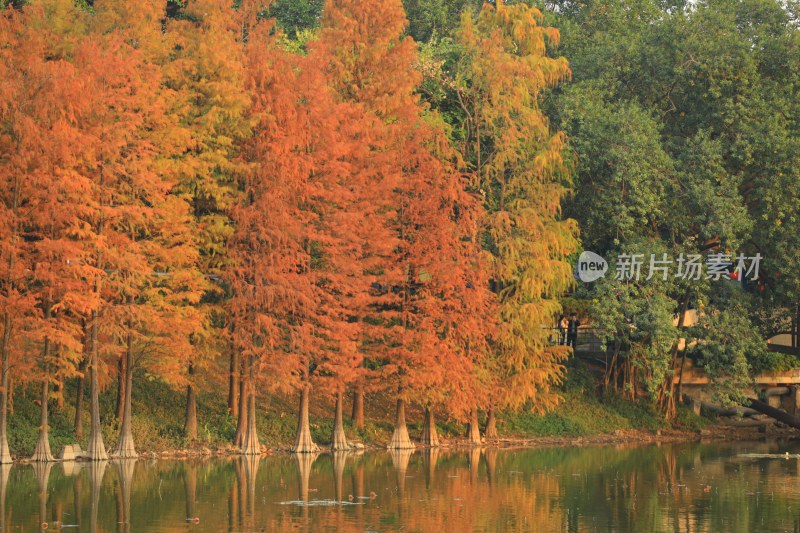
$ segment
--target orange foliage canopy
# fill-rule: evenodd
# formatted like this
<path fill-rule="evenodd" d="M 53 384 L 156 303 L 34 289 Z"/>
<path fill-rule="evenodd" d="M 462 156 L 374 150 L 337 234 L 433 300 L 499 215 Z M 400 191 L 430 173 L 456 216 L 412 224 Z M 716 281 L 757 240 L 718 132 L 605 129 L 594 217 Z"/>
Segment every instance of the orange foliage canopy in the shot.
<path fill-rule="evenodd" d="M 364 241 L 365 272 L 374 278 L 370 299 L 359 315 L 369 327 L 366 333 L 368 356 L 382 362 L 381 378 L 391 377 L 405 399 L 418 400 L 426 404 L 446 404 L 450 411 L 462 415 L 478 398 L 477 377 L 473 363 L 486 355 L 486 337 L 491 325 L 492 301 L 477 235 L 482 208 L 466 191 L 466 181 L 457 169 L 457 157 L 450 148 L 438 117 L 424 106 L 415 92 L 421 78 L 416 68 L 417 56 L 414 40 L 404 36 L 406 21 L 400 0 L 378 3 L 361 0 L 336 0 L 328 3 L 319 46 L 331 59 L 318 62 L 328 65 L 328 76 L 339 97 L 363 113 L 363 138 L 369 149 L 352 162 L 368 174 L 373 208 L 361 211 L 375 229 L 371 239 Z"/>
<path fill-rule="evenodd" d="M 192 384 L 192 370 L 216 367 L 230 346 L 245 357 L 247 373 L 284 392 L 311 387 L 327 395 L 339 395 L 350 385 L 382 387 L 406 399 L 462 417 L 478 403 L 515 406 L 550 388 L 562 369 L 535 329 L 557 309 L 556 295 L 570 285 L 563 257 L 574 247 L 573 229 L 559 220 L 564 137 L 552 134 L 537 103 L 538 93 L 569 75 L 565 61 L 545 59 L 545 43 L 558 35 L 539 25 L 539 12 L 525 7 L 487 7 L 476 21 L 464 20 L 460 36 L 467 64 L 457 86 L 484 133 L 470 130 L 477 157 L 467 148 L 458 153 L 447 138 L 443 120 L 420 100 L 417 46 L 407 35 L 402 0 L 328 0 L 321 31 L 302 54 L 290 50 L 258 1 L 196 0 L 185 4 L 178 20 L 167 20 L 161 1 L 95 0 L 92 14 L 77 8 L 71 0 L 38 0 L 22 11 L 2 10 L 0 21 L 0 288 L 4 393 L 12 364 L 29 365 L 47 340 L 56 347 L 44 361 L 39 378 L 75 376 L 83 359 L 107 378 L 104 362 L 110 355 L 150 354 L 148 369 L 173 386 Z M 512 202 L 495 207 L 471 191 L 470 184 L 488 189 L 506 181 Z M 503 157 L 480 163 L 481 143 L 491 143 Z M 465 161 L 479 160 L 469 174 Z M 532 266 L 547 274 L 532 278 Z"/>

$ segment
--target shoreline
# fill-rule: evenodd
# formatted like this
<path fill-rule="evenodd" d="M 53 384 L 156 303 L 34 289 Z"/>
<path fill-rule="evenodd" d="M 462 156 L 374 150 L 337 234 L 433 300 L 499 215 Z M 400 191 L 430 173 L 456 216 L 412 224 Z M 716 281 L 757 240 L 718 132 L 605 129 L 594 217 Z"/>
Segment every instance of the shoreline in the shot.
<path fill-rule="evenodd" d="M 713 424 L 702 430 L 663 429 L 654 431 L 630 429 L 585 436 L 549 436 L 500 438 L 485 442 L 479 447 L 468 444 L 465 438 L 453 438 L 442 442 L 439 450 L 462 451 L 476 449 L 494 449 L 498 450 L 577 447 L 638 446 L 682 443 L 707 442 L 782 440 L 800 440 L 800 432 L 791 428 L 783 428 L 772 426 L 767 432 L 751 427 L 739 427 L 727 424 Z M 205 459 L 242 456 L 232 445 L 224 448 L 211 449 L 207 447 L 139 452 L 137 459 L 150 460 L 168 460 Z M 359 454 L 369 452 L 388 451 L 387 447 L 381 445 L 354 443 L 354 448 L 342 452 Z M 261 457 L 295 454 L 287 447 L 271 447 L 262 445 Z M 53 463 L 84 462 L 92 462 L 87 459 L 81 457 L 67 460 L 55 459 Z M 14 459 L 13 464 L 30 464 L 34 462 L 28 457 Z M 330 449 L 324 445 L 319 447 L 318 454 L 331 453 Z M 412 451 L 423 451 L 430 448 L 418 444 Z M 121 460 L 110 456 L 108 461 Z"/>

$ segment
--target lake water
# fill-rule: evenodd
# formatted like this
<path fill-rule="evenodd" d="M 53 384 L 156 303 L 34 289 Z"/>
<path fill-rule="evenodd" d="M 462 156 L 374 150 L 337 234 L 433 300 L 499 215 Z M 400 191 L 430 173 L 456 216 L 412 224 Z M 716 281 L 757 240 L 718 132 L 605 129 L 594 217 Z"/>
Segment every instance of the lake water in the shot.
<path fill-rule="evenodd" d="M 402 532 L 644 531 L 727 532 L 800 531 L 800 460 L 793 458 L 747 458 L 742 453 L 797 453 L 800 443 L 717 443 L 697 444 L 508 450 L 448 450 L 405 453 L 374 452 L 358 455 L 281 456 L 182 461 L 148 460 L 88 464 L 18 465 L 0 468 L 0 522 L 3 531 L 42 531 L 44 522 L 49 530 L 113 532 L 287 531 Z"/>

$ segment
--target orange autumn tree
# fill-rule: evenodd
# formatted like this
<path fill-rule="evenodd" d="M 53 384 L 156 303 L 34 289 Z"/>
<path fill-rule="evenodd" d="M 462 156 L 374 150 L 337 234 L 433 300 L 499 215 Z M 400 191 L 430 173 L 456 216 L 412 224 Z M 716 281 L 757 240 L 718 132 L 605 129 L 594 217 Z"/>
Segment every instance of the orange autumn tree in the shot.
<path fill-rule="evenodd" d="M 176 184 L 172 163 L 176 155 L 185 152 L 177 122 L 175 92 L 166 87 L 163 75 L 168 47 L 167 37 L 160 29 L 164 14 L 156 2 L 139 3 L 136 8 L 117 0 L 97 0 L 90 28 L 96 33 L 110 33 L 137 51 L 138 70 L 148 79 L 147 108 L 142 109 L 142 123 L 135 135 L 146 133 L 146 138 L 132 139 L 142 150 L 139 156 L 130 158 L 125 163 L 126 170 L 137 176 L 137 180 L 124 180 L 116 189 L 116 202 L 130 207 L 114 221 L 114 230 L 127 236 L 125 244 L 118 252 L 117 268 L 108 271 L 108 297 L 114 304 L 108 307 L 104 321 L 107 334 L 119 357 L 118 372 L 118 405 L 119 439 L 112 453 L 115 457 L 128 458 L 137 456 L 131 430 L 133 370 L 146 364 L 153 373 L 167 379 L 177 355 L 190 351 L 188 336 L 199 323 L 190 304 L 198 302 L 202 287 L 202 278 L 194 268 L 197 254 L 189 224 L 188 206 L 184 200 L 170 193 Z"/>
<path fill-rule="evenodd" d="M 168 50 L 168 39 L 161 26 L 165 15 L 164 4 L 156 0 L 145 0 L 133 3 L 122 0 L 94 0 L 93 5 L 93 15 L 89 21 L 92 32 L 113 33 L 139 51 L 142 61 L 157 68 L 163 67 Z M 119 353 L 117 364 L 117 383 L 116 416 L 121 428 L 121 433 L 128 433 L 123 429 L 127 424 L 125 420 L 125 410 L 127 391 L 126 383 L 130 367 L 128 359 L 133 358 L 131 348 L 125 347 Z M 154 126 L 150 136 L 156 146 L 164 145 L 167 123 L 161 123 Z M 166 92 L 159 91 L 159 106 L 165 110 L 164 118 L 170 120 L 168 105 L 164 99 Z M 123 345 L 130 345 L 125 338 L 117 340 Z M 133 336 L 132 329 L 129 336 L 122 331 L 122 337 Z M 128 440 L 127 436 L 119 440 Z"/>
<path fill-rule="evenodd" d="M 543 326 L 552 323 L 560 308 L 557 298 L 575 282 L 567 258 L 577 247 L 575 222 L 561 218 L 561 201 L 569 190 L 571 166 L 565 156 L 565 136 L 552 130 L 540 105 L 542 93 L 569 78 L 570 72 L 566 59 L 548 57 L 548 46 L 558 45 L 559 30 L 542 25 L 543 15 L 538 9 L 522 4 L 508 5 L 500 0 L 495 5 L 485 4 L 475 20 L 469 12 L 463 17 L 457 40 L 464 53 L 447 81 L 455 90 L 464 110 L 465 137 L 461 149 L 465 159 L 472 165 L 477 181 L 485 192 L 487 216 L 485 222 L 487 249 L 493 256 L 492 287 L 500 302 L 497 311 L 499 328 L 493 339 L 493 355 L 485 369 L 495 376 L 493 391 L 489 400 L 487 437 L 495 437 L 494 408 L 520 408 L 527 403 L 540 412 L 555 406 L 558 397 L 553 387 L 563 378 L 566 350 L 549 346 L 547 332 Z M 472 435 L 477 435 L 477 416 L 473 416 Z"/>
<path fill-rule="evenodd" d="M 75 171 L 83 154 L 85 138 L 77 127 L 77 117 L 95 112 L 83 93 L 85 86 L 76 66 L 70 62 L 83 30 L 82 19 L 69 2 L 41 1 L 23 12 L 8 11 L 2 12 L 3 34 L 7 39 L 2 64 L 6 72 L 4 88 L 11 91 L 3 101 L 16 103 L 3 109 L 5 130 L 1 132 L 3 175 L 26 179 L 2 190 L 13 193 L 11 205 L 24 206 L 25 217 L 18 217 L 16 229 L 8 243 L 27 243 L 15 264 L 25 261 L 27 274 L 13 282 L 35 300 L 36 306 L 23 360 L 39 366 L 26 372 L 42 383 L 39 437 L 33 457 L 35 461 L 53 461 L 48 438 L 48 415 L 49 387 L 51 380 L 61 386 L 64 378 L 74 376 L 76 363 L 82 358 L 82 321 L 94 304 L 87 281 L 96 271 L 82 260 L 83 247 L 75 238 L 83 229 L 78 217 L 85 213 L 83 184 Z M 18 340 L 24 331 L 22 321 L 17 320 L 4 330 L 10 338 Z M 55 19 L 68 22 L 57 31 L 51 31 L 48 21 Z M 18 311 L 26 308 L 17 304 Z"/>
<path fill-rule="evenodd" d="M 409 101 L 407 95 L 413 84 L 413 80 L 401 80 L 395 95 L 395 84 L 399 81 L 392 78 L 391 70 L 412 52 L 413 44 L 409 41 L 397 48 L 390 37 L 378 34 L 373 24 L 362 25 L 352 14 L 361 7 L 359 3 L 330 1 L 324 5 L 323 26 L 318 43 L 313 43 L 312 53 L 317 54 L 319 66 L 325 69 L 328 80 L 339 101 L 350 105 L 354 114 L 348 135 L 356 141 L 347 155 L 351 180 L 361 184 L 355 200 L 362 217 L 361 246 L 354 258 L 361 266 L 361 274 L 370 285 L 370 297 L 355 301 L 356 306 L 350 312 L 360 325 L 359 344 L 365 363 L 354 384 L 352 419 L 355 427 L 362 428 L 364 423 L 364 391 L 382 387 L 380 366 L 384 343 L 381 335 L 377 334 L 372 317 L 376 307 L 381 307 L 394 281 L 400 278 L 399 272 L 392 263 L 392 255 L 399 242 L 390 222 L 396 215 L 395 194 L 400 178 L 398 170 L 392 167 L 395 148 L 389 145 L 390 136 L 382 112 L 376 112 L 376 107 L 392 103 L 395 96 L 401 106 Z M 386 20 L 386 16 L 398 18 L 397 7 L 393 2 L 386 13 L 378 6 L 364 5 L 375 22 Z M 400 101 L 405 93 L 407 101 Z"/>
<path fill-rule="evenodd" d="M 81 260 L 82 244 L 75 239 L 75 232 L 81 227 L 78 219 L 84 191 L 76 182 L 72 173 L 81 152 L 82 135 L 71 118 L 90 111 L 86 106 L 88 102 L 80 96 L 83 87 L 74 65 L 59 55 L 59 48 L 63 51 L 64 40 L 38 28 L 26 44 L 27 48 L 36 50 L 37 59 L 48 57 L 40 65 L 46 69 L 47 84 L 39 87 L 38 98 L 41 108 L 50 108 L 36 123 L 42 130 L 38 135 L 47 140 L 49 156 L 44 168 L 47 184 L 31 202 L 31 212 L 39 213 L 39 219 L 27 227 L 28 239 L 31 243 L 32 282 L 43 319 L 36 332 L 41 348 L 40 378 L 42 382 L 39 437 L 32 459 L 36 461 L 52 461 L 48 433 L 48 408 L 51 381 L 62 391 L 65 379 L 76 376 L 83 356 L 83 320 L 94 304 L 86 279 L 93 277 L 93 270 Z M 42 11 L 32 10 L 29 14 L 33 21 L 42 16 Z M 35 65 L 36 59 L 28 64 Z"/>
<path fill-rule="evenodd" d="M 164 188 L 148 169 L 152 154 L 152 120 L 157 114 L 151 89 L 158 86 L 155 70 L 146 68 L 134 50 L 116 36 L 87 33 L 86 15 L 67 0 L 41 0 L 26 9 L 24 24 L 31 33 L 24 47 L 34 55 L 28 58 L 28 68 L 41 69 L 28 79 L 35 85 L 41 115 L 34 120 L 40 132 L 30 131 L 48 142 L 27 153 L 37 159 L 36 165 L 27 164 L 31 176 L 46 175 L 37 198 L 30 198 L 29 210 L 42 218 L 27 223 L 32 279 L 28 281 L 36 290 L 43 323 L 37 330 L 42 347 L 42 426 L 35 456 L 37 460 L 51 460 L 47 438 L 47 389 L 52 368 L 67 376 L 80 348 L 78 329 L 85 327 L 84 349 L 91 376 L 92 402 L 92 425 L 88 453 L 93 460 L 107 458 L 101 435 L 98 396 L 101 353 L 115 350 L 114 336 L 126 326 L 115 317 L 115 305 L 128 300 L 132 280 L 148 275 L 138 243 L 140 222 L 150 217 L 154 200 L 163 194 Z M 9 122 L 19 128 L 27 123 L 19 114 Z"/>
<path fill-rule="evenodd" d="M 478 392 L 473 362 L 484 354 L 485 340 L 490 321 L 482 320 L 491 307 L 476 234 L 481 211 L 475 200 L 465 193 L 465 182 L 453 167 L 455 159 L 434 116 L 428 117 L 414 90 L 422 79 L 415 69 L 416 49 L 412 39 L 403 36 L 406 23 L 401 2 L 375 3 L 357 0 L 331 0 L 326 6 L 321 42 L 331 56 L 328 66 L 330 80 L 340 98 L 363 112 L 369 150 L 354 161 L 370 168 L 372 189 L 383 194 L 376 200 L 365 194 L 375 205 L 363 215 L 383 232 L 380 239 L 364 242 L 365 275 L 374 277 L 372 300 L 360 317 L 379 327 L 369 328 L 367 345 L 382 364 L 381 372 L 398 392 L 396 427 L 390 448 L 412 447 L 405 424 L 405 403 L 409 400 L 421 401 L 428 407 L 444 402 L 452 414 L 463 415 L 464 400 Z M 431 411 L 426 412 L 428 444 L 436 442 Z"/>
<path fill-rule="evenodd" d="M 234 296 L 231 300 L 235 342 L 248 362 L 248 431 L 242 447 L 245 454 L 253 451 L 253 410 L 255 403 L 252 383 L 259 371 L 277 379 L 270 385 L 276 390 L 300 392 L 300 404 L 295 452 L 305 453 L 318 449 L 311 439 L 308 417 L 309 398 L 312 387 L 337 398 L 338 422 L 332 445 L 338 448 L 348 447 L 341 425 L 341 395 L 360 363 L 354 340 L 356 328 L 349 316 L 348 303 L 367 291 L 350 254 L 356 249 L 357 212 L 348 209 L 356 189 L 348 179 L 347 164 L 341 159 L 347 148 L 347 138 L 339 134 L 347 111 L 330 100 L 324 78 L 311 59 L 292 54 L 279 48 L 268 21 L 251 28 L 247 49 L 250 92 L 254 99 L 252 114 L 257 120 L 256 135 L 246 151 L 253 170 L 244 183 L 244 200 L 234 212 L 238 228 L 233 243 L 236 254 L 233 282 Z"/>
<path fill-rule="evenodd" d="M 4 81 L 0 86 L 0 255 L 0 311 L 2 318 L 0 349 L 2 356 L 0 411 L 0 463 L 10 463 L 12 459 L 8 448 L 7 421 L 12 367 L 26 361 L 23 352 L 27 335 L 34 321 L 38 322 L 40 315 L 31 282 L 32 256 L 25 233 L 43 222 L 39 217 L 47 214 L 31 208 L 47 185 L 47 177 L 52 168 L 54 153 L 47 143 L 49 129 L 54 127 L 62 110 L 57 102 L 40 96 L 54 94 L 60 68 L 56 63 L 49 64 L 44 60 L 45 38 L 30 30 L 28 15 L 12 10 L 5 10 L 0 13 L 0 78 Z M 49 449 L 42 449 L 43 456 L 49 456 Z"/>
<path fill-rule="evenodd" d="M 477 201 L 464 192 L 464 181 L 460 174 L 440 163 L 424 150 L 419 163 L 402 189 L 401 207 L 398 228 L 404 238 L 397 255 L 407 274 L 400 296 L 399 308 L 402 327 L 398 341 L 401 348 L 388 359 L 399 387 L 410 399 L 422 404 L 425 409 L 422 443 L 431 447 L 439 444 L 433 414 L 435 408 L 442 408 L 450 416 L 465 418 L 473 402 L 483 397 L 484 392 L 478 371 L 487 355 L 487 339 L 493 329 L 493 298 L 488 289 L 487 271 L 478 238 L 481 211 Z M 393 443 L 397 448 L 403 442 L 402 425 L 398 425 Z"/>
<path fill-rule="evenodd" d="M 77 212 L 75 237 L 82 245 L 81 261 L 93 268 L 93 275 L 89 277 L 94 299 L 87 326 L 87 346 L 91 384 L 91 430 L 87 452 L 88 457 L 95 460 L 105 459 L 107 454 L 100 430 L 99 393 L 99 373 L 104 353 L 120 353 L 122 341 L 129 342 L 137 298 L 154 271 L 145 254 L 146 227 L 154 221 L 156 206 L 169 188 L 153 169 L 153 159 L 157 151 L 151 136 L 154 124 L 158 122 L 158 71 L 145 63 L 140 53 L 115 34 L 90 33 L 83 37 L 70 58 L 82 79 L 82 98 L 86 99 L 88 112 L 72 117 L 84 143 L 72 173 L 83 192 L 83 201 Z"/>

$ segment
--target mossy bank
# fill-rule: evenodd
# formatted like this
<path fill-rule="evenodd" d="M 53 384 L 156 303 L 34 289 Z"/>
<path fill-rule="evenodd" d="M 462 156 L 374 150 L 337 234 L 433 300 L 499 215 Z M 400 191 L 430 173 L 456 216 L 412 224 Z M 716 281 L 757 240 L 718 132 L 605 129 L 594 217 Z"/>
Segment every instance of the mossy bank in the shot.
<path fill-rule="evenodd" d="M 622 434 L 627 431 L 638 430 L 651 434 L 677 429 L 694 434 L 709 422 L 685 409 L 680 409 L 678 419 L 672 424 L 665 422 L 647 403 L 626 401 L 603 393 L 592 375 L 578 362 L 570 368 L 568 381 L 561 387 L 562 401 L 555 409 L 543 415 L 532 414 L 529 409 L 516 413 L 498 413 L 499 435 L 505 441 L 521 441 L 547 437 L 585 439 L 608 434 Z M 138 452 L 161 452 L 173 450 L 224 450 L 230 447 L 236 431 L 236 419 L 227 413 L 225 402 L 216 394 L 200 394 L 198 398 L 198 439 L 188 441 L 183 434 L 185 395 L 158 381 L 137 378 L 134 382 L 132 431 Z M 285 396 L 266 396 L 258 399 L 257 427 L 262 444 L 274 450 L 288 449 L 295 438 L 297 399 Z M 39 419 L 38 388 L 15 390 L 12 414 L 9 421 L 9 439 L 12 453 L 17 459 L 32 455 L 36 443 Z M 393 429 L 394 399 L 382 394 L 367 395 L 365 429 L 355 430 L 347 419 L 345 428 L 349 438 L 370 447 L 380 447 L 389 442 Z M 62 409 L 51 401 L 50 432 L 51 447 L 57 455 L 64 445 L 76 442 L 73 429 L 75 389 L 69 386 L 64 392 L 65 404 Z M 311 430 L 314 441 L 321 445 L 330 442 L 333 423 L 333 401 L 312 397 Z M 118 438 L 119 422 L 115 417 L 116 389 L 113 385 L 101 394 L 101 415 L 106 445 L 113 445 Z M 441 436 L 453 443 L 464 437 L 465 424 L 461 420 L 438 420 Z M 422 432 L 423 412 L 416 406 L 410 406 L 408 413 L 409 432 L 414 439 Z M 84 427 L 88 429 L 90 417 L 85 413 Z M 85 447 L 87 436 L 79 443 Z"/>

